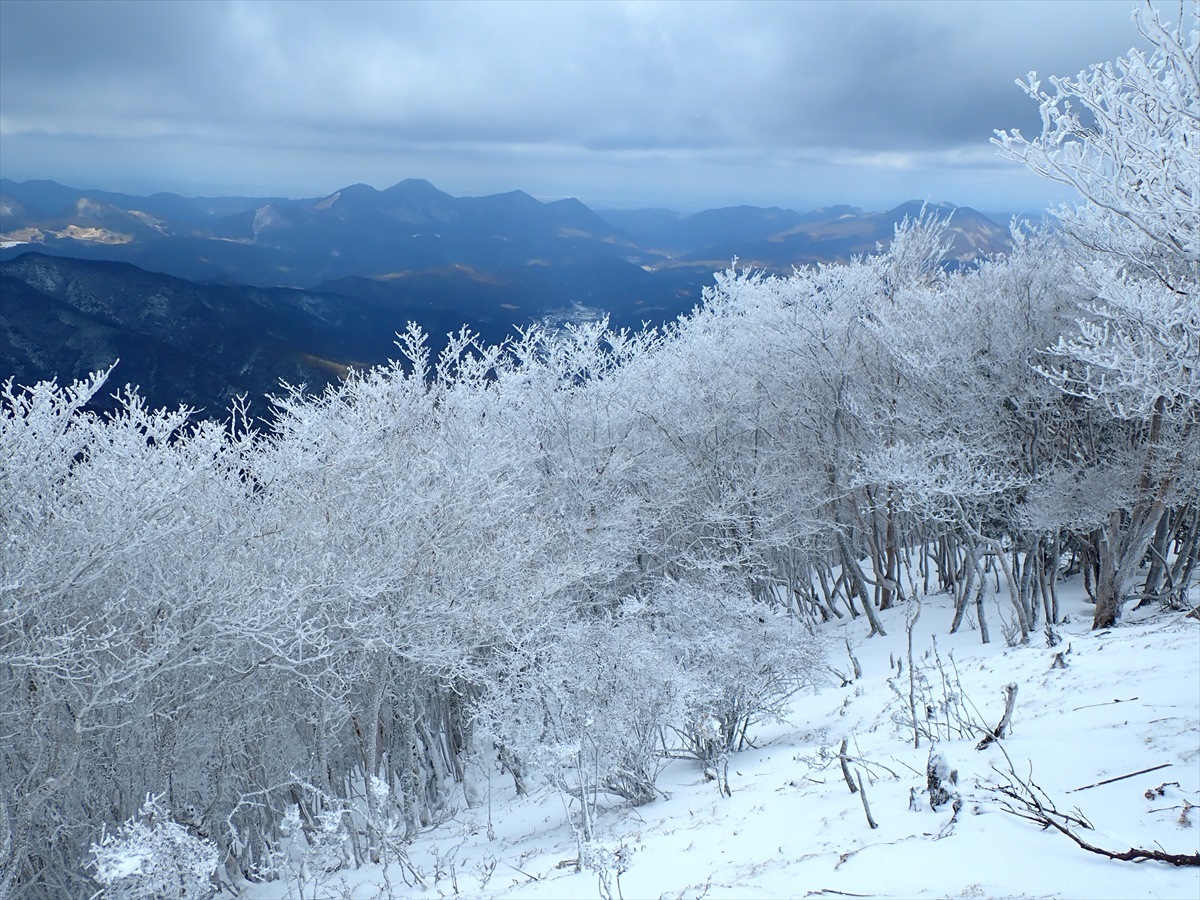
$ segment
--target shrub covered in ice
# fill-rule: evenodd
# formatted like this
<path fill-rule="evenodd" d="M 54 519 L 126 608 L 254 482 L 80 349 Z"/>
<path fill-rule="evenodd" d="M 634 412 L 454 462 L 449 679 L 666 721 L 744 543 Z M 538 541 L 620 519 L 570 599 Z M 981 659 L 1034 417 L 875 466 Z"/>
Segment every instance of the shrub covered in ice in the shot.
<path fill-rule="evenodd" d="M 138 814 L 125 822 L 113 833 L 104 832 L 91 848 L 94 877 L 104 888 L 102 895 L 107 900 L 203 900 L 212 896 L 216 890 L 212 878 L 220 858 L 218 847 L 210 841 L 194 835 L 173 819 L 159 796 L 149 795 Z"/>

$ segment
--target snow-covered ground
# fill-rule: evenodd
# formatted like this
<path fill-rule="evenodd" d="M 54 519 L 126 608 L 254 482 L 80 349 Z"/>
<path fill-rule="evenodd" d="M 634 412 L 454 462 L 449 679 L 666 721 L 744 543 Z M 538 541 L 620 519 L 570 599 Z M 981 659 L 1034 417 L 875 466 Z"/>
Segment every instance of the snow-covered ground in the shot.
<path fill-rule="evenodd" d="M 1008 648 L 1000 631 L 1005 610 L 994 598 L 988 606 L 993 643 L 983 646 L 974 628 L 949 636 L 949 599 L 928 596 L 913 631 L 912 658 L 929 685 L 919 709 L 931 701 L 936 722 L 946 723 L 944 700 L 964 715 L 994 726 L 1003 713 L 1005 685 L 1018 685 L 1009 737 L 978 752 L 979 734 L 937 742 L 957 777 L 963 807 L 952 824 L 950 806 L 930 811 L 926 791 L 927 739 L 914 749 L 912 726 L 905 723 L 910 688 L 906 621 L 914 605 L 881 613 L 888 636 L 870 638 L 864 617 L 824 626 L 831 640 L 830 665 L 852 680 L 846 684 L 832 674 L 826 688 L 794 700 L 789 720 L 758 728 L 754 748 L 731 757 L 728 798 L 692 762 L 673 761 L 659 779 L 664 798 L 638 809 L 614 802 L 598 823 L 602 848 L 626 858 L 619 881 L 609 869 L 611 896 L 627 898 L 891 897 L 1200 898 L 1200 868 L 1112 860 L 1084 851 L 1062 835 L 1005 812 L 989 784 L 1008 783 L 1010 770 L 1043 790 L 1060 811 L 1092 823 L 1093 829 L 1074 828 L 1087 842 L 1117 853 L 1135 848 L 1194 855 L 1200 844 L 1200 800 L 1200 622 L 1175 611 L 1128 611 L 1120 629 L 1091 633 L 1090 610 L 1077 586 L 1067 584 L 1060 595 L 1070 622 L 1056 628 L 1063 642 L 1051 650 L 1044 636 L 1028 647 Z M 410 866 L 340 872 L 303 886 L 303 897 L 431 897 L 586 898 L 605 895 L 596 871 L 576 871 L 577 846 L 562 799 L 547 788 L 517 799 L 507 776 L 475 772 L 480 801 L 420 835 L 407 849 Z M 876 828 L 869 827 L 860 797 L 848 791 L 836 751 L 846 738 L 850 771 L 863 779 Z M 254 898 L 297 897 L 296 884 L 257 885 Z M 1051 668 L 1055 653 L 1068 650 L 1065 668 Z M 1158 766 L 1165 767 L 1126 779 L 1121 776 Z M 862 669 L 853 677 L 851 652 Z"/>

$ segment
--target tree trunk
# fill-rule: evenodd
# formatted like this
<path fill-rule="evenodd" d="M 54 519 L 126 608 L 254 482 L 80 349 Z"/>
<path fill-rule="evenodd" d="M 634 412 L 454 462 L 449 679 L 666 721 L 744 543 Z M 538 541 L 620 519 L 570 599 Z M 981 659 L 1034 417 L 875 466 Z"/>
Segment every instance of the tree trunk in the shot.
<path fill-rule="evenodd" d="M 1019 584 L 1006 555 L 999 541 L 991 540 L 991 544 L 994 557 L 1003 571 L 1011 603 L 1015 611 L 1020 632 L 1020 644 L 1028 643 L 1030 630 L 1029 619 L 1021 598 Z"/>
<path fill-rule="evenodd" d="M 964 547 L 964 557 L 962 567 L 963 575 L 961 579 L 956 576 L 952 579 L 955 595 L 955 612 L 950 631 L 951 635 L 957 633 L 964 618 L 974 583 L 978 566 L 977 551 L 975 544 L 971 542 Z M 956 566 L 958 560 L 954 560 L 950 565 Z"/>
<path fill-rule="evenodd" d="M 1146 504 L 1132 514 L 1128 525 L 1122 522 L 1122 514 L 1118 511 L 1111 514 L 1108 522 L 1100 531 L 1097 543 L 1098 569 L 1093 630 L 1113 627 L 1119 619 L 1133 581 L 1162 511 L 1163 504 L 1157 499 Z"/>
<path fill-rule="evenodd" d="M 1148 600 L 1158 595 L 1162 589 L 1163 576 L 1166 572 L 1166 554 L 1173 516 L 1170 511 L 1165 511 L 1160 517 L 1150 547 L 1150 564 L 1143 587 L 1142 592 Z"/>
<path fill-rule="evenodd" d="M 871 599 L 867 592 L 865 583 L 857 561 L 850 550 L 843 535 L 839 533 L 837 539 L 843 562 L 843 570 L 847 577 L 851 590 L 858 595 L 863 604 L 865 612 L 871 626 L 871 635 L 878 634 L 882 636 L 887 634 L 880 624 Z"/>

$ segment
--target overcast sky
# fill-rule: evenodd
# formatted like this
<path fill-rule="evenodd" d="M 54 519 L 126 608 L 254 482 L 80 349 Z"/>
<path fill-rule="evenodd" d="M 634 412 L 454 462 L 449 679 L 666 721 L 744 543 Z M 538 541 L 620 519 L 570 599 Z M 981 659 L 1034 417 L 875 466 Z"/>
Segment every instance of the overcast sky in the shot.
<path fill-rule="evenodd" d="M 0 0 L 0 175 L 18 180 L 48 178 L 79 187 L 130 191 L 318 197 L 357 181 L 383 188 L 407 177 L 423 177 L 454 195 L 477 195 L 521 188 L 544 200 L 572 195 L 595 207 L 667 206 L 684 211 L 743 203 L 808 209 L 840 202 L 881 209 L 914 197 L 1000 211 L 1036 209 L 1066 197 L 1058 189 L 996 159 L 988 141 L 996 127 L 1039 132 L 1036 107 L 1013 83 L 1028 72 L 1072 74 L 1142 43 L 1130 19 L 1132 0 L 737 2 L 280 2 L 55 0 Z M 1159 2 L 1174 22 L 1179 4 Z"/>

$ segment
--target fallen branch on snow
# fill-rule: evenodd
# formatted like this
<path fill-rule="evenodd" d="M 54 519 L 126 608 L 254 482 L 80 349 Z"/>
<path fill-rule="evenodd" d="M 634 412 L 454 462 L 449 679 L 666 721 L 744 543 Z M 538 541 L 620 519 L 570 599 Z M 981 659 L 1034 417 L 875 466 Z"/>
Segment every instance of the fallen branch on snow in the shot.
<path fill-rule="evenodd" d="M 1105 785 L 1169 767 L 1171 763 L 1167 763 L 1108 779 L 1068 791 L 1068 793 L 1073 793 Z"/>
<path fill-rule="evenodd" d="M 1047 794 L 1032 782 L 1021 779 L 1012 768 L 1010 760 L 1009 771 L 1005 773 L 993 767 L 994 771 L 1010 780 L 1007 784 L 993 786 L 988 789 L 1005 797 L 1012 802 L 1002 801 L 1002 808 L 1014 815 L 1034 822 L 1044 829 L 1052 828 L 1067 837 L 1084 850 L 1114 860 L 1139 862 L 1148 860 L 1162 862 L 1181 867 L 1200 867 L 1200 853 L 1178 854 L 1164 851 L 1135 848 L 1119 852 L 1111 851 L 1084 840 L 1069 826 L 1074 825 L 1090 829 L 1091 825 L 1082 816 L 1078 818 L 1057 810 Z"/>
<path fill-rule="evenodd" d="M 1122 700 L 1118 698 L 1111 701 L 1101 702 L 1103 703 L 1090 704 L 1072 709 L 1072 711 L 1078 711 L 1086 709 L 1102 707 L 1107 705 L 1118 704 L 1126 702 L 1131 702 L 1140 698 L 1136 696 Z"/>

